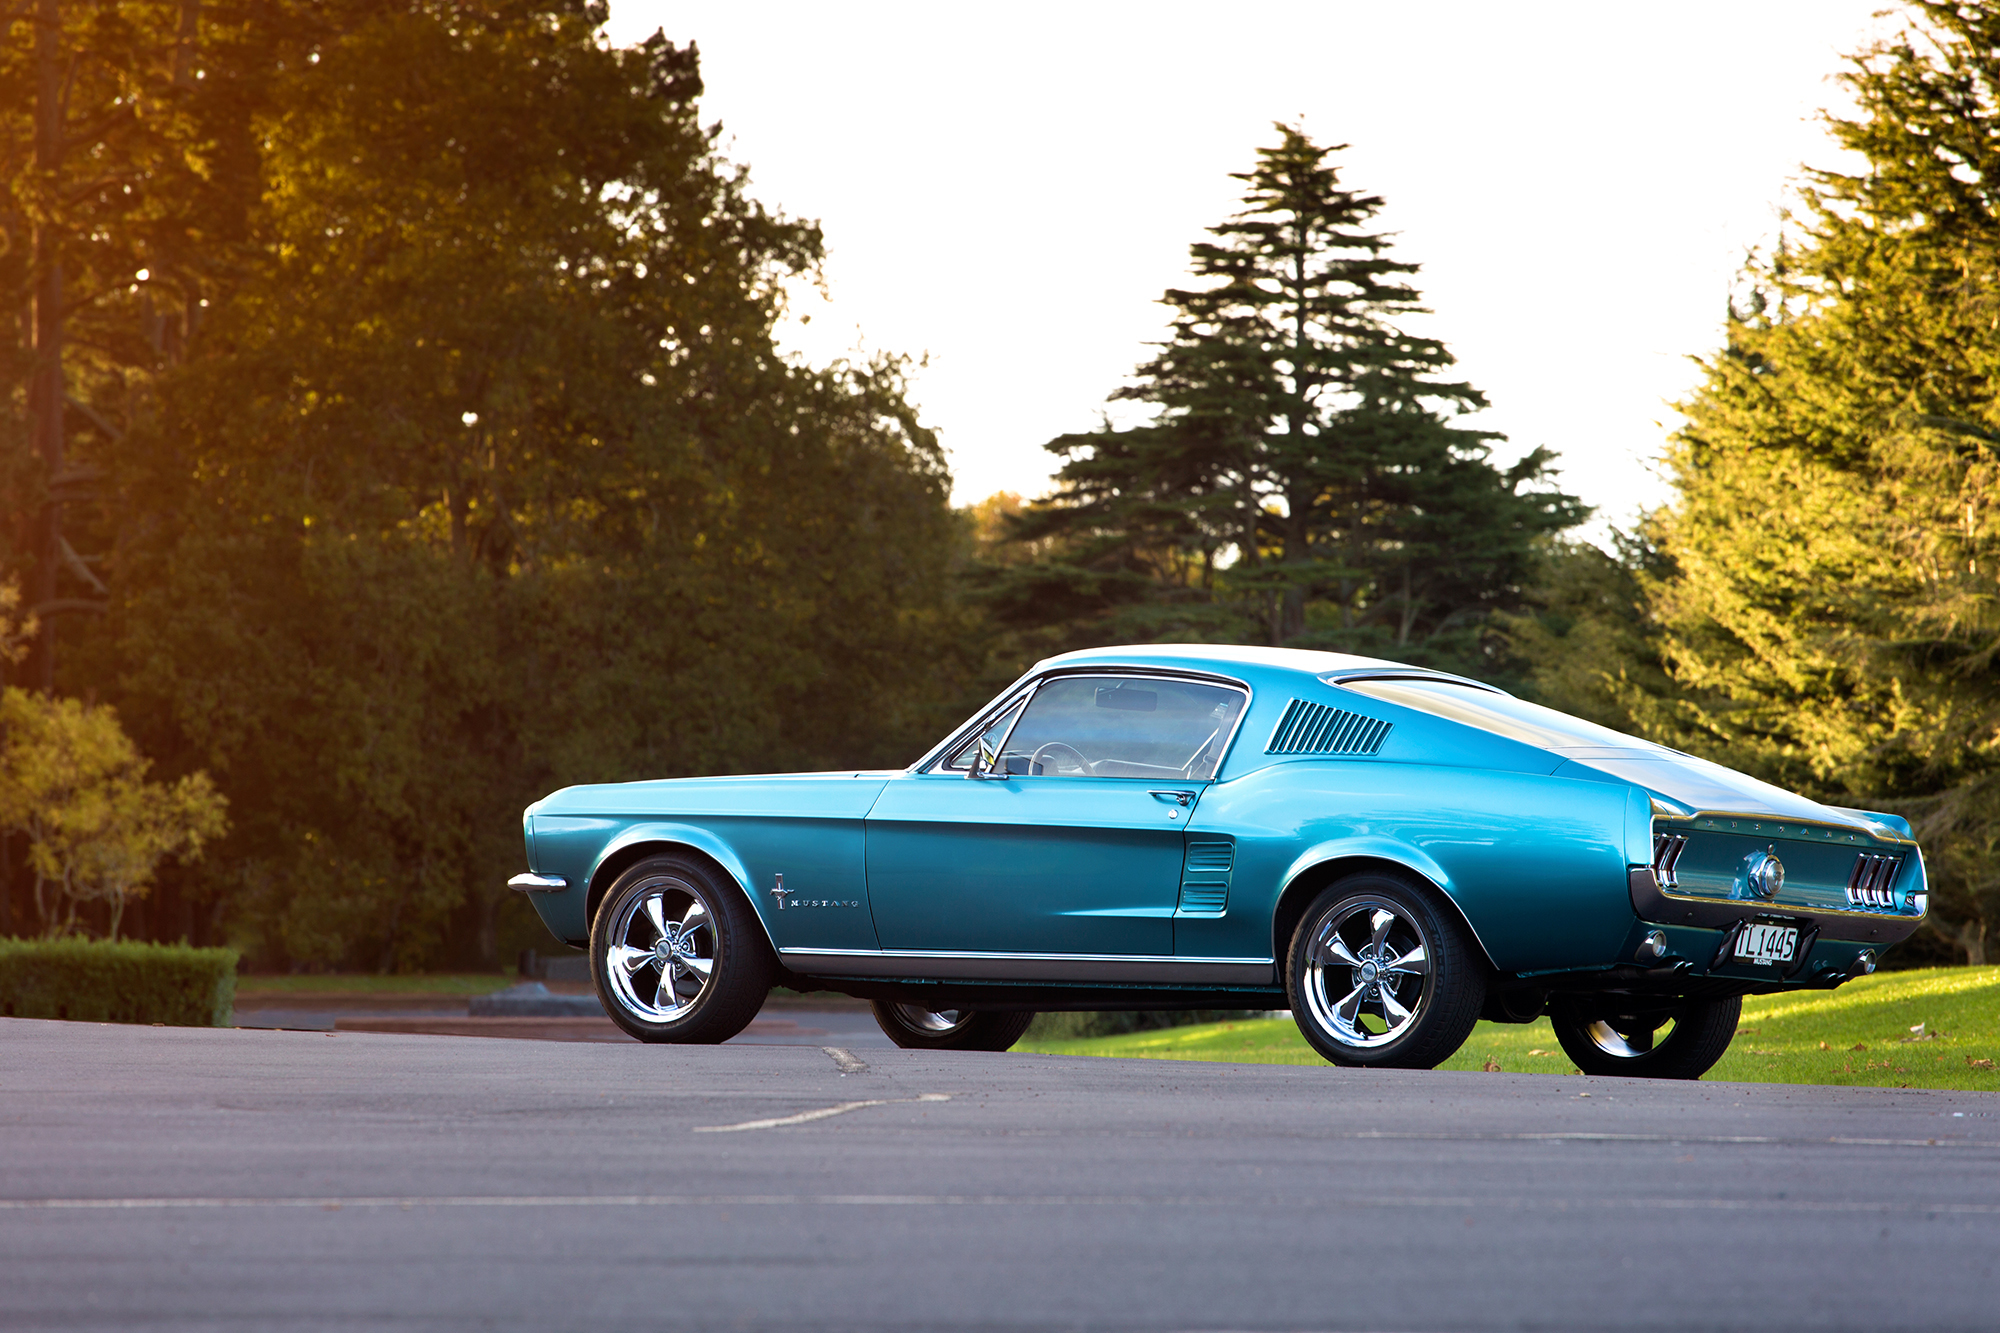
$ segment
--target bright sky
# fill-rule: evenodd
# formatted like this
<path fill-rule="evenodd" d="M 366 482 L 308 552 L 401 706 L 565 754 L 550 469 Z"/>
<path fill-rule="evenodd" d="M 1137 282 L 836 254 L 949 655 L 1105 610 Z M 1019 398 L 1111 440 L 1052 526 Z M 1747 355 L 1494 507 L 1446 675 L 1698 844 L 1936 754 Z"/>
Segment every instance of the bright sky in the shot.
<path fill-rule="evenodd" d="M 924 358 L 912 395 L 950 452 L 959 504 L 1008 488 L 1032 496 L 1049 488 L 1047 439 L 1091 426 L 1167 324 L 1160 293 L 1185 279 L 1189 244 L 1236 209 L 1244 171 L 1278 120 L 1299 121 L 1319 143 L 1344 143 L 1343 182 L 1386 197 L 1381 218 L 1434 312 L 1425 330 L 1445 340 L 1493 405 L 1479 422 L 1510 436 L 1502 458 L 1545 443 L 1559 453 L 1564 483 L 1618 524 L 1669 496 L 1653 465 L 1699 356 L 1718 346 L 1725 303 L 1747 249 L 1769 240 L 1801 163 L 1838 163 L 1816 113 L 1845 99 L 1829 76 L 1878 28 L 1883 0 L 1677 0 L 1669 5 L 1320 0 L 1309 4 L 1064 3 L 997 6 L 614 0 L 609 35 L 623 45 L 659 29 L 702 48 L 705 110 L 765 204 L 824 225 L 827 296 L 803 289 L 783 339 L 813 362 L 877 348 Z"/>

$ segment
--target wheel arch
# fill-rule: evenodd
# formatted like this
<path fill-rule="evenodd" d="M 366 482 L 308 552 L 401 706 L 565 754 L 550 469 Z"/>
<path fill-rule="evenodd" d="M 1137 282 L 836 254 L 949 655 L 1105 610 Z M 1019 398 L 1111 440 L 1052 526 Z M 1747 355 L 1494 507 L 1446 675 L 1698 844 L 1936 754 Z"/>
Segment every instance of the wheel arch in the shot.
<path fill-rule="evenodd" d="M 655 854 L 685 854 L 705 863 L 737 889 L 763 933 L 766 944 L 776 958 L 776 946 L 754 896 L 748 891 L 749 875 L 741 861 L 727 844 L 704 830 L 685 825 L 647 825 L 630 828 L 604 847 L 590 873 L 585 902 L 585 922 L 594 922 L 597 909 L 613 884 L 633 865 Z"/>
<path fill-rule="evenodd" d="M 1280 978 L 1284 978 L 1292 936 L 1313 898 L 1326 887 L 1352 874 L 1368 871 L 1385 872 L 1407 878 L 1413 876 L 1434 888 L 1471 935 L 1490 969 L 1495 968 L 1492 955 L 1450 886 L 1449 876 L 1430 858 L 1412 849 L 1367 847 L 1306 853 L 1290 870 L 1274 910 L 1272 933 L 1272 956 L 1277 962 Z"/>

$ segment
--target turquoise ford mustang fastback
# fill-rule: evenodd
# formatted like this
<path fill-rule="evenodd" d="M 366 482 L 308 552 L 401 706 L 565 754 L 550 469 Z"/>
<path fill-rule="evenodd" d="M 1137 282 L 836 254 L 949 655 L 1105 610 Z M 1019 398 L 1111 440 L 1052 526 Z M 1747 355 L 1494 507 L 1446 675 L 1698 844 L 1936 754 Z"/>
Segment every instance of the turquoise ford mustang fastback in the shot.
<path fill-rule="evenodd" d="M 668 780 L 568 787 L 527 808 L 528 873 L 515 877 L 555 936 L 589 952 L 597 988 L 610 1017 L 639 1040 L 713 1044 L 742 1031 L 774 984 L 866 997 L 901 1046 L 1001 1051 L 1016 1042 L 1035 1010 L 1289 1008 L 1307 1041 L 1335 1064 L 1430 1068 L 1454 1053 L 1480 1018 L 1523 1023 L 1548 1013 L 1564 1049 L 1584 1072 L 1693 1079 L 1714 1065 L 1734 1034 L 1742 995 L 1841 985 L 1915 930 L 1927 909 L 1924 863 L 1906 822 L 1894 816 L 1822 805 L 1720 766 L 1553 711 L 1467 679 L 1384 661 L 1302 650 L 1156 645 L 1077 652 L 1044 661 L 907 770 Z"/>

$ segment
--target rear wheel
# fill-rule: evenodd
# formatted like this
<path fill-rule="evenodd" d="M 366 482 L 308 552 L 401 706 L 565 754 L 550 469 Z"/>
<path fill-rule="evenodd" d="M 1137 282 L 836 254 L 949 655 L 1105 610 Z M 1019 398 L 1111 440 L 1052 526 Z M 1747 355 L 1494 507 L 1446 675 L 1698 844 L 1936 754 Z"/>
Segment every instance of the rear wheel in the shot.
<path fill-rule="evenodd" d="M 1318 894 L 1299 923 L 1288 954 L 1287 983 L 1294 1018 L 1303 1036 L 1321 1055 L 1338 1065 L 1429 1069 L 1453 1054 L 1472 1032 L 1484 1000 L 1486 966 L 1470 933 L 1432 887 L 1384 872 L 1364 872 L 1343 879 Z"/>
<path fill-rule="evenodd" d="M 1551 1021 L 1559 1044 L 1584 1074 L 1665 1079 L 1698 1079 L 1712 1067 L 1728 1048 L 1740 1020 L 1741 997 L 1720 1000 L 1690 1001 L 1670 1008 L 1620 1014 L 1599 1005 L 1587 1008 L 1573 1002 L 1551 1006 Z"/>
<path fill-rule="evenodd" d="M 1025 1032 L 1035 1016 L 1032 1012 L 1003 1012 L 948 1009 L 930 1010 L 918 1005 L 877 1000 L 872 1003 L 873 1012 L 884 1033 L 900 1048 L 1003 1051 L 1012 1047 Z"/>
<path fill-rule="evenodd" d="M 737 1035 L 755 1017 L 768 995 L 776 968 L 759 926 L 736 886 L 694 858 L 668 855 L 645 859 L 621 875 L 601 903 L 591 928 L 590 951 L 593 979 L 605 1011 L 619 1027 L 642 1042 L 713 1044 Z"/>

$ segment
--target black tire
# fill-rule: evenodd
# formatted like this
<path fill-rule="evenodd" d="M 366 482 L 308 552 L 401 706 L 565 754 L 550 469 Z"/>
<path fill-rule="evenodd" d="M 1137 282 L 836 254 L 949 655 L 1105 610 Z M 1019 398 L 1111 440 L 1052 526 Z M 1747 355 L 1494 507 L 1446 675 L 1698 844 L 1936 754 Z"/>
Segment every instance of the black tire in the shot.
<path fill-rule="evenodd" d="M 1488 968 L 1478 946 L 1452 906 L 1429 884 L 1387 872 L 1368 871 L 1351 875 L 1326 888 L 1313 899 L 1295 931 L 1287 955 L 1286 982 L 1295 1022 L 1310 1046 L 1338 1065 L 1395 1068 L 1431 1068 L 1452 1055 L 1471 1034 L 1486 996 Z"/>
<path fill-rule="evenodd" d="M 1602 1005 L 1587 1009 L 1572 1001 L 1551 1006 L 1552 1027 L 1563 1050 L 1585 1075 L 1696 1080 L 1713 1067 L 1730 1045 L 1741 1017 L 1741 997 L 1720 1000 L 1688 1001 L 1671 1009 L 1631 1015 L 1606 1013 Z M 1670 1018 L 1673 1030 L 1661 1039 L 1656 1033 Z"/>
<path fill-rule="evenodd" d="M 589 948 L 593 980 L 605 1011 L 623 1031 L 646 1043 L 718 1044 L 740 1033 L 760 1011 L 773 983 L 777 967 L 760 925 L 735 884 L 696 857 L 669 854 L 647 858 L 625 871 L 606 894 L 593 920 Z"/>
<path fill-rule="evenodd" d="M 1023 1035 L 1034 1018 L 1033 1012 L 952 1010 L 932 1011 L 917 1005 L 877 1000 L 872 1002 L 873 1013 L 884 1033 L 899 1047 L 911 1049 L 999 1051 L 1009 1050 Z"/>

